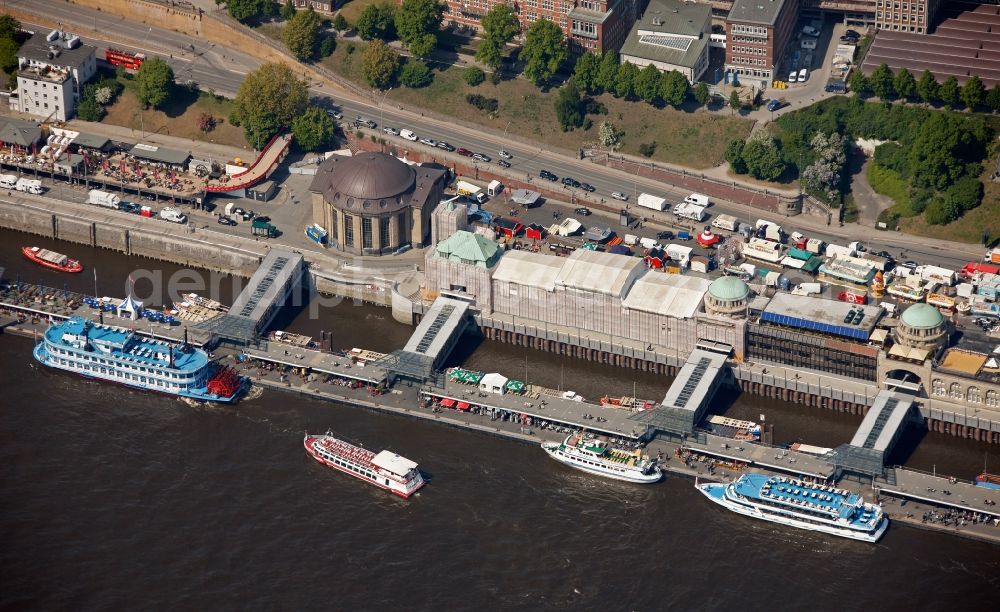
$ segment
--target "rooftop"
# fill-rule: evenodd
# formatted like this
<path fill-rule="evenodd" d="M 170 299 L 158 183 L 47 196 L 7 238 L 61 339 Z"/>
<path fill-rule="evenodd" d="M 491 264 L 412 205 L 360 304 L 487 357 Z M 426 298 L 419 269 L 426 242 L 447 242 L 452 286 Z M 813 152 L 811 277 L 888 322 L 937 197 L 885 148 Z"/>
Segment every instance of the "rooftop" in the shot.
<path fill-rule="evenodd" d="M 173 165 L 184 165 L 191 157 L 191 153 L 143 143 L 138 143 L 132 147 L 128 154 L 139 159 L 154 162 L 158 162 Z"/>
<path fill-rule="evenodd" d="M 735 0 L 727 18 L 728 23 L 748 23 L 774 25 L 781 13 L 786 0 Z"/>
<path fill-rule="evenodd" d="M 484 236 L 463 230 L 459 230 L 444 240 L 440 241 L 436 247 L 436 255 L 454 261 L 484 268 L 492 267 L 500 257 L 501 253 L 497 244 Z"/>
<path fill-rule="evenodd" d="M 883 311 L 880 306 L 852 304 L 841 301 L 809 296 L 799 296 L 788 293 L 780 292 L 775 294 L 761 314 L 761 322 L 815 331 L 820 333 L 844 337 L 864 342 L 868 341 L 873 330 Z M 845 321 L 850 313 L 855 313 L 849 322 Z M 864 314 L 858 321 L 857 312 Z"/>
<path fill-rule="evenodd" d="M 623 307 L 678 318 L 693 318 L 698 311 L 710 283 L 706 278 L 648 271 L 635 282 L 623 301 Z"/>
<path fill-rule="evenodd" d="M 162 341 L 145 339 L 128 329 L 94 323 L 77 316 L 47 328 L 46 335 L 47 341 L 62 345 L 65 334 L 79 336 L 86 335 L 90 347 L 87 352 L 98 352 L 97 346 L 108 347 L 115 357 L 141 365 L 169 368 L 172 352 L 174 369 L 185 371 L 196 371 L 208 364 L 207 355 L 202 351 L 191 348 L 184 350 Z"/>
<path fill-rule="evenodd" d="M 937 308 L 925 303 L 915 303 L 904 310 L 901 316 L 901 322 L 909 327 L 919 329 L 929 329 L 938 327 L 944 323 L 944 317 Z"/>
<path fill-rule="evenodd" d="M 41 129 L 36 123 L 23 121 L 17 119 L 4 117 L 0 119 L 0 141 L 6 144 L 14 144 L 24 147 L 29 147 L 33 144 L 38 143 L 41 139 Z"/>
<path fill-rule="evenodd" d="M 716 299 L 722 301 L 737 301 L 745 299 L 749 296 L 750 289 L 746 282 L 734 276 L 723 276 L 711 281 L 707 291 Z"/>
<path fill-rule="evenodd" d="M 37 32 L 28 38 L 17 52 L 18 58 L 27 61 L 47 63 L 52 65 L 77 68 L 81 65 L 90 57 L 95 55 L 96 47 L 82 44 L 77 36 L 59 31 L 59 36 L 50 42 L 48 38 L 54 37 L 55 32 L 47 34 Z"/>
<path fill-rule="evenodd" d="M 555 285 L 621 297 L 625 295 L 644 267 L 642 260 L 628 256 L 581 249 L 577 249 L 566 259 L 562 269 L 555 280 Z"/>
<path fill-rule="evenodd" d="M 395 474 L 402 476 L 406 475 L 409 471 L 417 467 L 417 463 L 386 450 L 383 450 L 374 456 L 371 462 L 374 466 L 387 470 Z"/>
<path fill-rule="evenodd" d="M 675 0 L 650 0 L 645 12 L 636 21 L 623 44 L 620 52 L 623 57 L 632 57 L 686 67 L 693 68 L 708 42 L 708 37 L 703 34 L 703 29 L 710 17 L 711 7 L 707 4 L 679 2 Z"/>
<path fill-rule="evenodd" d="M 560 257 L 521 250 L 513 250 L 506 253 L 501 259 L 493 276 L 494 281 L 513 283 L 524 286 L 534 287 L 549 291 L 554 291 L 557 279 L 562 269 L 565 259 Z"/>

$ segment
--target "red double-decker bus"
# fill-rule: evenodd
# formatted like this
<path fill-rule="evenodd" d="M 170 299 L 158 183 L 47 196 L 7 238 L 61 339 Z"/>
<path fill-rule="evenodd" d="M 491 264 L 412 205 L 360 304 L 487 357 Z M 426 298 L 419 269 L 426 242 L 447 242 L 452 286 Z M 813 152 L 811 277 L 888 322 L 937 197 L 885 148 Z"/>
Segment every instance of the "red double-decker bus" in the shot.
<path fill-rule="evenodd" d="M 127 51 L 110 48 L 106 52 L 105 57 L 107 62 L 114 66 L 122 66 L 126 71 L 134 72 L 139 69 L 146 57 L 143 53 L 132 53 Z"/>

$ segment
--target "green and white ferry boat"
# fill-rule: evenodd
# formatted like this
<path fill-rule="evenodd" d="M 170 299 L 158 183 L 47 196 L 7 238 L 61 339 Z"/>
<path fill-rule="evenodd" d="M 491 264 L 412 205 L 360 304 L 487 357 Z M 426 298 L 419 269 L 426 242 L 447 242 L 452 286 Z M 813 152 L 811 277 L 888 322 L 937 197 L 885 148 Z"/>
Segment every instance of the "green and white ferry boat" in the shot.
<path fill-rule="evenodd" d="M 640 450 L 628 451 L 610 447 L 606 440 L 590 435 L 575 433 L 570 435 L 562 442 L 543 442 L 541 446 L 552 458 L 564 464 L 585 472 L 628 482 L 645 484 L 658 482 L 662 477 L 662 471 L 654 461 L 642 455 Z"/>

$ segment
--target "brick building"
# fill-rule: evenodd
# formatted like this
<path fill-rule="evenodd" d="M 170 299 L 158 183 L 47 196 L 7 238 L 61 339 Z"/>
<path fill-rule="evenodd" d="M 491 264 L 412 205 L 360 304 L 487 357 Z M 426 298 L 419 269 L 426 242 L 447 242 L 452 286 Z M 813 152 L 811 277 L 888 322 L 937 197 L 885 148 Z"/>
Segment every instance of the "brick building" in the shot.
<path fill-rule="evenodd" d="M 799 10 L 799 0 L 735 0 L 726 21 L 727 40 L 725 69 L 736 74 L 741 84 L 766 88 L 779 77 L 775 71 L 787 45 L 794 36 Z"/>
<path fill-rule="evenodd" d="M 940 0 L 875 0 L 876 29 L 885 30 L 900 31 L 927 34 L 929 30 L 934 14 Z"/>
<path fill-rule="evenodd" d="M 317 12 L 331 13 L 336 10 L 337 6 L 336 0 L 279 0 L 279 4 L 293 4 L 296 9 L 303 10 L 310 6 Z"/>
<path fill-rule="evenodd" d="M 698 80 L 707 69 L 709 61 L 708 46 L 711 30 L 711 8 L 705 4 L 683 2 L 679 0 L 650 0 L 641 17 L 637 19 L 620 51 L 621 61 L 633 63 L 640 67 L 652 64 L 662 71 L 676 70 L 685 76 L 692 83 Z"/>

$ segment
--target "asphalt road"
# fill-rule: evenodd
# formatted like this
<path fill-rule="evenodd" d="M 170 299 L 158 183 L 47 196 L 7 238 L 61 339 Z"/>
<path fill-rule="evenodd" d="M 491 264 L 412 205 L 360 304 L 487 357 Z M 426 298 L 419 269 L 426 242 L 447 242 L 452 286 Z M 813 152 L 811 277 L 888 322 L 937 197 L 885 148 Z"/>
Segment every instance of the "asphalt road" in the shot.
<path fill-rule="evenodd" d="M 501 170 L 495 165 L 501 147 L 514 155 L 507 175 L 521 179 L 530 177 L 537 182 L 540 169 L 546 169 L 561 178 L 569 177 L 594 185 L 598 191 L 589 195 L 617 206 L 610 194 L 616 191 L 628 194 L 630 203 L 634 205 L 636 194 L 647 191 L 677 202 L 689 193 L 653 181 L 579 160 L 547 149 L 504 138 L 503 134 L 446 123 L 394 105 L 354 99 L 345 94 L 331 96 L 329 87 L 318 84 L 312 90 L 316 104 L 342 109 L 345 122 L 360 115 L 380 123 L 376 131 L 381 135 L 383 124 L 399 129 L 409 128 L 419 136 L 426 136 L 493 157 L 490 169 Z M 24 9 L 44 13 L 67 24 L 84 23 L 89 27 L 135 40 L 149 41 L 149 48 L 133 47 L 85 37 L 86 43 L 96 45 L 102 52 L 109 46 L 122 47 L 164 57 L 172 66 L 179 82 L 194 80 L 204 89 L 232 95 L 247 72 L 260 64 L 259 60 L 174 31 L 125 20 L 119 17 L 69 4 L 61 0 L 16 0 L 12 5 L 20 4 Z M 912 236 L 879 232 L 868 244 L 870 251 L 886 250 L 895 255 L 906 249 L 906 258 L 958 267 L 979 250 L 963 245 L 950 250 L 931 246 Z M 816 220 L 803 217 L 783 219 L 771 214 L 790 233 L 796 230 L 796 220 L 808 226 L 800 229 L 805 235 L 841 244 L 858 239 L 858 227 L 823 227 Z M 743 221 L 753 222 L 766 215 L 742 205 L 717 200 L 709 210 L 712 215 L 731 214 Z M 567 189 L 566 200 L 576 200 L 587 195 L 581 189 Z M 398 143 L 414 147 L 426 146 L 398 139 Z M 562 212 L 567 215 L 576 204 L 564 206 Z M 559 204 L 549 202 L 547 212 L 551 220 L 551 207 Z"/>

